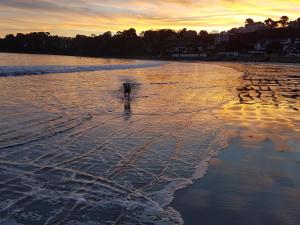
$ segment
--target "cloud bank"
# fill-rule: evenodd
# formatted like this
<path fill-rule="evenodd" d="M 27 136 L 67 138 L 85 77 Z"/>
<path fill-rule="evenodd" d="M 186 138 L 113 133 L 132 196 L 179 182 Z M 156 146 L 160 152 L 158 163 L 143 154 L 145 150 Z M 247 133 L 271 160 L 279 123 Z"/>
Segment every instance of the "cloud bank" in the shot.
<path fill-rule="evenodd" d="M 287 15 L 293 19 L 300 17 L 300 1 L 298 0 L 232 0 L 62 0 L 58 1 L 46 0 L 0 0 L 0 36 L 10 33 L 40 31 L 48 31 L 54 34 L 72 36 L 79 34 L 98 34 L 109 30 L 114 32 L 132 27 L 136 28 L 139 31 L 150 29 L 168 28 L 177 29 L 186 28 L 198 30 L 205 29 L 209 31 L 216 30 L 225 30 L 235 26 L 241 26 L 246 18 L 251 17 L 255 20 L 263 20 L 269 17 L 276 19 L 283 15 Z"/>

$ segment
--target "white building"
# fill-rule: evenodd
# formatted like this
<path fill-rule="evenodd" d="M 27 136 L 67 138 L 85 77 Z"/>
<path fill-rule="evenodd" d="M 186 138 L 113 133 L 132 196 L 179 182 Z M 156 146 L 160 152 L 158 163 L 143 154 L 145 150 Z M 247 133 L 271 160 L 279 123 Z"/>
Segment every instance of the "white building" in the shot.
<path fill-rule="evenodd" d="M 256 22 L 251 24 L 246 24 L 245 27 L 245 33 L 249 33 L 261 30 L 263 30 L 267 29 L 267 27 L 264 23 L 260 22 Z"/>
<path fill-rule="evenodd" d="M 232 28 L 230 31 L 226 32 L 221 32 L 215 39 L 215 45 L 217 45 L 221 43 L 228 43 L 232 37 L 233 36 L 237 34 L 240 34 L 249 33 L 261 30 L 268 29 L 268 28 L 264 23 L 260 22 L 256 22 L 251 24 L 246 24 L 245 27 Z"/>
<path fill-rule="evenodd" d="M 221 43 L 228 43 L 230 39 L 231 34 L 228 32 L 221 32 L 220 34 L 215 37 L 215 45 L 217 45 Z"/>

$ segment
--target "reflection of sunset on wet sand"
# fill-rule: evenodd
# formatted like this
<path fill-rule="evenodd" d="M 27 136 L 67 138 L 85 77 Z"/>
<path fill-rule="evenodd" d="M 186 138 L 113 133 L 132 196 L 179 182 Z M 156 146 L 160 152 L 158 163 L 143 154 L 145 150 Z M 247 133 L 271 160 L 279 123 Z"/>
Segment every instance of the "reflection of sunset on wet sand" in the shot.
<path fill-rule="evenodd" d="M 231 224 L 261 225 L 266 224 L 280 225 L 285 224 L 297 225 L 299 220 L 297 209 L 300 205 L 299 198 L 300 182 L 298 174 L 300 154 L 300 116 L 299 112 L 300 106 L 300 68 L 292 65 L 233 64 L 224 64 L 244 73 L 239 79 L 234 99 L 220 107 L 215 112 L 222 121 L 230 138 L 229 145 L 224 152 L 219 155 L 218 159 L 212 160 L 206 176 L 187 189 L 178 191 L 173 202 L 173 206 L 182 213 L 186 224 L 196 225 L 198 220 L 206 224 L 211 225 L 220 223 Z"/>
<path fill-rule="evenodd" d="M 219 113 L 220 116 L 229 127 L 238 125 L 241 128 L 238 130 L 239 134 L 248 145 L 252 145 L 263 141 L 269 138 L 275 145 L 275 150 L 282 151 L 296 150 L 297 146 L 288 144 L 292 140 L 299 142 L 300 140 L 299 136 L 300 118 L 299 113 L 285 107 L 282 108 L 277 106 L 256 104 L 249 105 L 227 104 L 223 108 Z"/>
<path fill-rule="evenodd" d="M 296 67 L 263 65 L 232 65 L 237 69 L 245 71 L 240 85 L 237 89 L 237 94 L 238 100 L 230 103 L 223 106 L 220 112 L 220 116 L 225 122 L 234 126 L 240 125 L 240 133 L 250 145 L 257 142 L 260 142 L 266 139 L 271 139 L 274 143 L 278 151 L 286 151 L 298 148 L 289 142 L 293 141 L 299 141 L 300 123 L 300 79 L 299 75 L 300 68 Z"/>

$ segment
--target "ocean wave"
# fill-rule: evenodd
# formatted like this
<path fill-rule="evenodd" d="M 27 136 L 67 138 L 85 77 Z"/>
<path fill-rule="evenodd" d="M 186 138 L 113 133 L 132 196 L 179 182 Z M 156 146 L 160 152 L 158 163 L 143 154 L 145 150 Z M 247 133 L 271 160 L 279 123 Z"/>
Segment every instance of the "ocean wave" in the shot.
<path fill-rule="evenodd" d="M 0 77 L 14 76 L 35 75 L 54 74 L 61 73 L 65 73 L 88 72 L 99 71 L 110 70 L 114 70 L 135 69 L 152 67 L 156 67 L 165 64 L 161 62 L 141 62 L 143 63 L 121 64 L 100 65 L 80 66 L 60 66 L 56 65 L 42 66 L 1 66 L 0 69 Z"/>
<path fill-rule="evenodd" d="M 170 63 L 155 73 L 148 68 L 137 76 L 131 76 L 115 73 L 111 76 L 101 77 L 96 82 L 92 76 L 70 76 L 71 83 L 79 86 L 85 80 L 89 85 L 74 91 L 74 86 L 68 84 L 68 78 L 53 80 L 51 86 L 40 81 L 39 85 L 28 85 L 23 88 L 17 87 L 17 96 L 13 95 L 15 79 L 6 79 L 1 93 L 4 100 L 2 106 L 4 112 L 0 125 L 3 129 L 0 133 L 0 174 L 4 194 L 0 196 L 0 218 L 5 218 L 4 222 L 10 225 L 12 219 L 24 224 L 58 224 L 74 225 L 89 224 L 93 225 L 120 224 L 182 225 L 184 222 L 179 213 L 170 204 L 174 198 L 175 192 L 192 184 L 194 180 L 203 177 L 208 167 L 210 160 L 226 147 L 230 137 L 222 120 L 214 112 L 235 95 L 236 83 L 240 83 L 240 72 L 234 73 L 232 69 L 204 64 L 190 64 L 186 69 L 182 63 Z M 128 77 L 134 85 L 129 113 L 125 105 L 128 101 L 122 101 L 121 82 Z M 136 61 L 135 64 L 121 66 L 135 68 L 148 67 L 164 64 L 153 61 Z M 21 79 L 30 84 L 32 81 L 29 76 Z M 210 87 L 209 91 L 203 90 L 204 87 Z M 224 89 L 219 85 L 227 85 Z"/>

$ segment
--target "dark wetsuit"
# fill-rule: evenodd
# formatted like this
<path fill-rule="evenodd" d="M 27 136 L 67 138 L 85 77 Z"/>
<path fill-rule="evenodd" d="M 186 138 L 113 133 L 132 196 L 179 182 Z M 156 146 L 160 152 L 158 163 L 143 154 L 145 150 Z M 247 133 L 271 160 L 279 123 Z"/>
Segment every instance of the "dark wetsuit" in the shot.
<path fill-rule="evenodd" d="M 129 83 L 123 83 L 124 91 L 124 98 L 128 97 L 127 98 L 129 99 L 131 91 L 131 84 Z"/>

